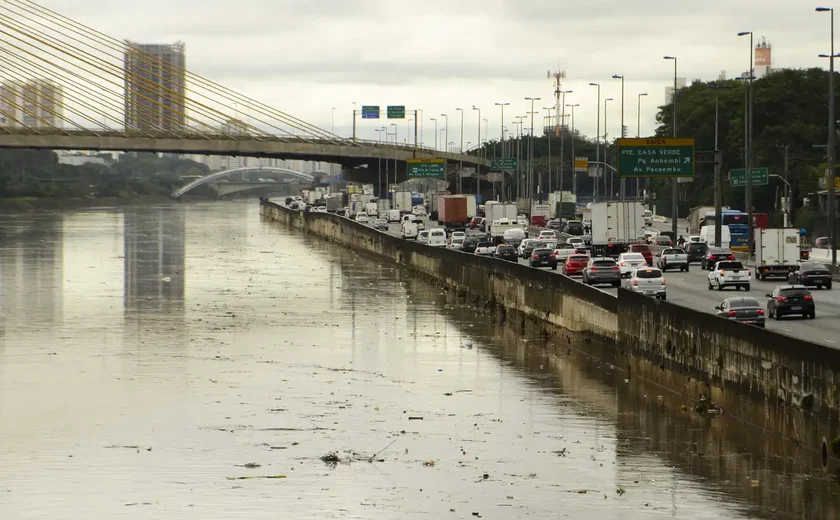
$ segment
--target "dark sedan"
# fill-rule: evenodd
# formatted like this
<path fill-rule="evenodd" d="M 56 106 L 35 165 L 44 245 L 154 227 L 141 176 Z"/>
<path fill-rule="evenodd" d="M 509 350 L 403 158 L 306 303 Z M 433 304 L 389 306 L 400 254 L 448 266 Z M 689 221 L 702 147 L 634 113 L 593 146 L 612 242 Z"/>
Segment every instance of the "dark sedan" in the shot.
<path fill-rule="evenodd" d="M 718 261 L 735 261 L 736 258 L 733 252 L 728 248 L 710 247 L 701 260 L 701 267 L 702 269 L 711 271 Z"/>
<path fill-rule="evenodd" d="M 512 246 L 508 245 L 499 245 L 496 249 L 494 254 L 494 258 L 502 260 L 510 261 L 515 263 L 518 262 L 518 256 L 516 248 Z"/>
<path fill-rule="evenodd" d="M 788 283 L 806 286 L 815 286 L 818 288 L 824 287 L 831 290 L 832 284 L 832 273 L 826 266 L 816 263 L 802 263 L 797 265 L 796 269 L 788 275 Z"/>
<path fill-rule="evenodd" d="M 688 257 L 689 263 L 696 262 L 701 262 L 707 251 L 709 249 L 707 244 L 702 242 L 697 242 L 693 243 L 689 243 L 686 248 L 686 250 Z"/>
<path fill-rule="evenodd" d="M 549 267 L 553 270 L 557 270 L 558 266 L 558 262 L 553 248 L 544 248 L 544 246 L 539 246 L 539 248 L 533 250 L 529 263 L 530 267 Z"/>
<path fill-rule="evenodd" d="M 718 311 L 717 316 L 734 321 L 757 326 L 763 328 L 765 327 L 765 312 L 761 304 L 757 299 L 750 297 L 732 297 L 725 300 L 719 305 L 714 307 Z"/>
<path fill-rule="evenodd" d="M 802 285 L 777 286 L 772 293 L 766 295 L 769 299 L 767 306 L 767 317 L 778 320 L 782 317 L 790 315 L 797 315 L 811 319 L 815 319 L 815 305 L 813 297 L 806 287 Z"/>
<path fill-rule="evenodd" d="M 478 243 L 478 237 L 472 236 L 467 236 L 462 243 L 460 249 L 463 252 L 472 254 L 474 253 Z"/>

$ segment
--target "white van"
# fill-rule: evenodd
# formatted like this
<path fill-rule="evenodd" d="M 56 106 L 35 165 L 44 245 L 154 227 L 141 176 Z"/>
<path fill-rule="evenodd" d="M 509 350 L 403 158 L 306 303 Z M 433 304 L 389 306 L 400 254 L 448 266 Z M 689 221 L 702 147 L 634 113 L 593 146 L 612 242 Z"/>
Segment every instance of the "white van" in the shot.
<path fill-rule="evenodd" d="M 446 232 L 442 229 L 436 228 L 430 230 L 429 233 L 428 245 L 436 247 L 445 247 L 447 238 L 446 237 Z"/>
<path fill-rule="evenodd" d="M 369 223 L 369 219 L 367 213 L 363 212 L 360 212 L 356 214 L 355 219 L 357 222 L 365 223 Z"/>
<path fill-rule="evenodd" d="M 401 222 L 411 222 L 415 223 L 420 231 L 425 230 L 425 226 L 424 222 L 420 218 L 415 215 L 411 214 L 405 214 L 401 216 Z"/>
<path fill-rule="evenodd" d="M 653 223 L 653 214 L 651 210 L 645 210 L 643 213 L 643 217 L 645 226 L 651 226 Z"/>
<path fill-rule="evenodd" d="M 699 235 L 700 241 L 712 245 L 715 243 L 715 227 L 713 226 L 705 226 L 701 227 Z M 731 235 L 729 227 L 725 225 L 721 225 L 721 247 L 727 248 L 730 247 L 731 241 Z"/>
<path fill-rule="evenodd" d="M 518 247 L 519 245 L 526 237 L 525 231 L 519 227 L 511 229 L 505 230 L 503 236 L 504 243 L 511 246 Z"/>
<path fill-rule="evenodd" d="M 408 221 L 404 221 L 401 226 L 401 233 L 402 239 L 417 239 L 418 235 L 418 229 L 416 224 L 412 222 Z"/>
<path fill-rule="evenodd" d="M 400 214 L 399 210 L 391 209 L 393 210 L 388 210 L 386 213 L 386 217 L 385 217 L 388 221 L 389 223 L 394 222 L 400 222 Z"/>

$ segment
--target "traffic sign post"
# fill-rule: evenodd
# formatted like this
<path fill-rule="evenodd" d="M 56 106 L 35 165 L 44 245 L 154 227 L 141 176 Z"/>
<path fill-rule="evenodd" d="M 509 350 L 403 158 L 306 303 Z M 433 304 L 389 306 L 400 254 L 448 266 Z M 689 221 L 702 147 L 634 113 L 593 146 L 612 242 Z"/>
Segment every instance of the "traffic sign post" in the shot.
<path fill-rule="evenodd" d="M 405 106 L 387 106 L 387 119 L 405 119 Z"/>
<path fill-rule="evenodd" d="M 491 171 L 499 172 L 500 171 L 508 171 L 517 169 L 517 158 L 504 158 L 502 159 L 493 159 L 491 162 Z"/>
<path fill-rule="evenodd" d="M 445 178 L 445 159 L 407 159 L 407 178 Z"/>
<path fill-rule="evenodd" d="M 362 106 L 362 119 L 380 119 L 380 106 Z"/>
<path fill-rule="evenodd" d="M 580 172 L 585 173 L 589 171 L 589 161 L 587 157 L 574 157 L 574 168 L 575 172 Z"/>
<path fill-rule="evenodd" d="M 769 173 L 768 168 L 761 167 L 763 168 L 751 168 L 751 184 L 754 186 L 758 186 L 767 185 L 769 182 Z M 733 169 L 729 171 L 730 185 L 734 187 L 739 186 L 746 186 L 746 169 Z"/>
<path fill-rule="evenodd" d="M 617 168 L 619 177 L 677 178 L 682 177 L 695 177 L 695 142 L 693 138 L 622 138 L 616 140 L 618 149 L 618 160 Z"/>

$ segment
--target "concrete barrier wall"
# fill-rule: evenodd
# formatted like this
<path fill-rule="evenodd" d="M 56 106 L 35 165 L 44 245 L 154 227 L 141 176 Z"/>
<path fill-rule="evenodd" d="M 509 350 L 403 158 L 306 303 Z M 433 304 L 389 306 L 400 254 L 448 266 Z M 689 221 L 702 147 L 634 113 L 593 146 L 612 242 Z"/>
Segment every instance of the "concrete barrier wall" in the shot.
<path fill-rule="evenodd" d="M 743 421 L 799 441 L 818 454 L 824 438 L 830 442 L 837 437 L 840 406 L 840 351 L 725 320 L 709 314 L 621 290 L 618 298 L 551 272 L 402 240 L 349 220 L 329 214 L 295 212 L 271 203 L 263 203 L 263 216 L 411 269 L 456 290 L 471 293 L 476 303 L 497 304 L 507 311 L 513 311 L 573 335 L 594 336 L 603 341 L 589 343 L 588 354 L 606 360 L 628 371 L 629 378 L 641 378 L 662 388 L 682 395 L 689 405 L 703 394 Z"/>

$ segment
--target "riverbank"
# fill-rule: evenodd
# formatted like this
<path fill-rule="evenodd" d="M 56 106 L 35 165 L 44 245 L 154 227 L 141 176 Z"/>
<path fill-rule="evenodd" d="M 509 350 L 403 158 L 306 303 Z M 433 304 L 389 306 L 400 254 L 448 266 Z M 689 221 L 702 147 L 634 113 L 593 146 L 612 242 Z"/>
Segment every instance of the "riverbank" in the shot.
<path fill-rule="evenodd" d="M 171 197 L 155 195 L 132 197 L 110 197 L 83 199 L 67 198 L 40 198 L 30 197 L 0 198 L 0 212 L 6 213 L 39 210 L 49 210 L 86 208 L 142 206 L 163 204 L 175 202 Z M 215 200 L 207 197 L 193 196 L 195 197 L 184 197 L 183 202 L 205 202 Z"/>
<path fill-rule="evenodd" d="M 639 379 L 681 396 L 684 402 L 697 403 L 702 396 L 711 399 L 739 421 L 799 443 L 828 463 L 834 445 L 840 447 L 837 419 L 840 407 L 834 398 L 840 390 L 840 351 L 753 327 L 749 327 L 667 302 L 658 301 L 621 289 L 618 298 L 551 272 L 401 240 L 347 219 L 328 214 L 299 213 L 269 202 L 262 204 L 262 216 L 409 269 L 440 284 L 478 306 L 494 309 L 510 326 L 523 326 L 530 321 L 554 338 L 552 354 L 560 355 L 577 344 L 582 353 L 624 370 L 628 381 Z"/>

